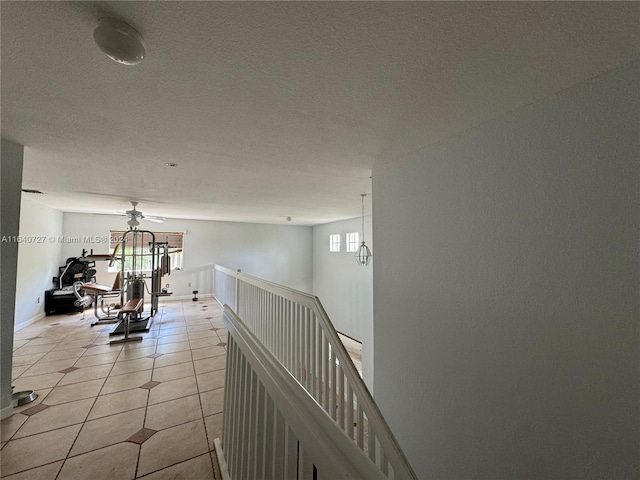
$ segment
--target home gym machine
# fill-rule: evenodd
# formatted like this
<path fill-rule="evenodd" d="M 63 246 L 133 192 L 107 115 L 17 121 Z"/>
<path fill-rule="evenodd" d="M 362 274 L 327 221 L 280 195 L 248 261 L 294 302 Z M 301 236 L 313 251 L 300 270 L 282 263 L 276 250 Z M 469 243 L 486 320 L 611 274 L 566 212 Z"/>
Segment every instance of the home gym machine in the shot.
<path fill-rule="evenodd" d="M 157 249 L 155 247 L 155 235 L 152 231 L 141 230 L 131 227 L 130 230 L 124 232 L 119 246 L 120 254 L 118 259 L 120 263 L 120 302 L 121 308 L 118 315 L 120 322 L 110 335 L 124 335 L 123 339 L 115 340 L 110 343 L 122 343 L 142 340 L 142 337 L 129 337 L 130 333 L 148 332 L 158 309 L 158 298 L 157 294 L 160 285 L 157 271 L 158 259 Z M 149 295 L 149 308 L 145 313 L 145 290 Z M 151 285 L 149 290 L 148 279 Z"/>
<path fill-rule="evenodd" d="M 123 339 L 115 340 L 110 343 L 121 343 L 137 341 L 141 341 L 142 337 L 129 337 L 130 333 L 148 332 L 158 309 L 159 297 L 172 294 L 161 290 L 162 276 L 170 274 L 169 247 L 168 242 L 157 242 L 155 234 L 150 231 L 137 229 L 131 226 L 130 230 L 124 232 L 119 246 L 120 252 L 117 258 L 117 248 L 113 255 L 120 263 L 120 303 L 121 307 L 118 316 L 120 322 L 110 335 L 124 335 Z M 149 294 L 149 309 L 145 313 L 145 292 Z"/>

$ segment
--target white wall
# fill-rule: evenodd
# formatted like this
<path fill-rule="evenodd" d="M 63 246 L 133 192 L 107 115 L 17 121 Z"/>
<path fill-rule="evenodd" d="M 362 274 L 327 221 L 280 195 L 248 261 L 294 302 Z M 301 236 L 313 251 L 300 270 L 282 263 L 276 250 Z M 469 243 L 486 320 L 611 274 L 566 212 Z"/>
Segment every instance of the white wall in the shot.
<path fill-rule="evenodd" d="M 171 275 L 163 278 L 163 285 L 168 283 L 174 294 L 172 298 L 191 297 L 193 290 L 198 290 L 200 296 L 213 293 L 213 267 L 216 263 L 296 289 L 310 292 L 312 287 L 311 227 L 289 226 L 169 219 L 162 224 L 144 223 L 139 227 L 153 231 L 188 231 L 184 238 L 183 269 L 179 271 L 173 269 Z M 108 236 L 110 230 L 127 230 L 126 217 L 117 216 L 65 213 L 63 223 L 63 235 L 74 239 L 95 236 Z M 69 257 L 80 256 L 83 248 L 99 253 L 108 253 L 108 244 L 100 243 L 64 243 L 62 247 L 62 263 Z M 96 262 L 97 282 L 111 286 L 116 274 L 107 272 L 107 262 Z"/>
<path fill-rule="evenodd" d="M 15 321 L 15 329 L 18 330 L 44 317 L 44 291 L 55 287 L 51 279 L 59 274 L 58 266 L 65 264 L 60 262 L 62 244 L 57 241 L 58 237 L 62 235 L 62 224 L 63 214 L 59 211 L 36 202 L 30 199 L 28 194 L 23 193 L 20 216 L 20 235 L 23 239 L 18 248 L 18 256 Z"/>
<path fill-rule="evenodd" d="M 373 389 L 373 265 L 375 255 L 368 267 L 364 267 L 357 264 L 353 253 L 346 253 L 346 233 L 361 232 L 361 218 L 315 226 L 313 230 L 313 294 L 319 298 L 337 330 L 362 342 L 363 356 L 363 377 L 369 388 Z M 341 234 L 341 252 L 329 252 L 329 234 Z M 365 217 L 365 241 L 374 253 L 371 231 L 371 215 Z"/>
<path fill-rule="evenodd" d="M 577 478 L 640 478 L 639 306 L 640 130 L 640 70 L 638 62 L 508 115 L 414 155 L 400 165 L 373 170 L 374 226 L 375 395 L 420 478 L 456 479 Z"/>

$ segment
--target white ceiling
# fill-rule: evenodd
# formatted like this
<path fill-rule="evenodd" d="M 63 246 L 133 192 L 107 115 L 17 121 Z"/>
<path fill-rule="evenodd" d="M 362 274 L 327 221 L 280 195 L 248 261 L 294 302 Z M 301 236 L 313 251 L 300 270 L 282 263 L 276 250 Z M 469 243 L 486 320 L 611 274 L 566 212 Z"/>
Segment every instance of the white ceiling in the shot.
<path fill-rule="evenodd" d="M 47 195 L 33 198 L 64 211 L 108 212 L 127 209 L 129 200 L 139 200 L 142 212 L 166 217 L 280 223 L 292 215 L 294 224 L 312 225 L 360 215 L 360 193 L 371 193 L 370 171 L 380 163 L 401 161 L 403 156 L 633 60 L 640 55 L 640 4 L 632 2 L 198 2 L 1 2 L 2 136 L 25 145 L 24 188 L 42 189 Z M 100 53 L 91 34 L 101 16 L 115 16 L 133 25 L 144 38 L 148 57 L 138 66 L 119 65 Z M 179 168 L 167 168 L 166 162 L 178 162 Z"/>

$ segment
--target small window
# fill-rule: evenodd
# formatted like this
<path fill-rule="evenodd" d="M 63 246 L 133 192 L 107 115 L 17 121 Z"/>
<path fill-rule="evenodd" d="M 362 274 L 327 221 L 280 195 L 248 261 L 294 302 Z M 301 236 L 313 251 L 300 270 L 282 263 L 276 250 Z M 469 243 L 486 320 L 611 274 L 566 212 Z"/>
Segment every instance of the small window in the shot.
<path fill-rule="evenodd" d="M 171 269 L 179 270 L 182 269 L 183 259 L 183 232 L 154 232 L 156 242 L 168 242 L 168 253 Z M 152 261 L 148 246 L 148 243 L 151 239 L 150 234 L 137 249 L 136 254 L 140 256 L 142 263 L 141 267 L 143 271 L 150 271 L 151 267 Z M 116 247 L 120 245 L 123 236 L 125 232 L 110 230 L 109 252 L 112 253 Z M 121 268 L 119 259 L 122 252 L 118 251 L 116 260 L 108 268 L 108 272 L 119 272 Z M 125 270 L 130 269 L 133 265 L 125 265 Z M 126 262 L 131 264 L 131 257 L 128 257 Z M 133 251 L 127 251 L 127 255 L 131 255 Z M 147 248 L 143 248 L 146 242 Z"/>
<path fill-rule="evenodd" d="M 351 233 L 347 233 L 346 236 L 346 251 L 349 252 L 356 252 L 358 248 L 359 240 L 359 234 L 358 232 L 355 232 Z"/>
<path fill-rule="evenodd" d="M 331 234 L 329 238 L 330 242 L 330 252 L 340 252 L 340 235 L 338 234 Z"/>

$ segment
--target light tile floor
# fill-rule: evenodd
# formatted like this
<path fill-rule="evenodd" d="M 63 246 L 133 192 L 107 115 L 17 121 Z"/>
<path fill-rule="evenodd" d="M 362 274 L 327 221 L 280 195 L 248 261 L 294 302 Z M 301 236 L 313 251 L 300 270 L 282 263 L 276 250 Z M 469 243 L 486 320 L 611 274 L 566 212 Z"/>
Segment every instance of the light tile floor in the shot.
<path fill-rule="evenodd" d="M 0 477 L 9 480 L 122 480 L 144 478 L 149 480 L 176 479 L 212 480 L 220 477 L 214 450 L 214 439 L 221 435 L 227 332 L 222 322 L 222 309 L 214 298 L 203 301 L 165 301 L 160 307 L 149 333 L 143 333 L 143 342 L 111 345 L 113 324 L 90 327 L 94 317 L 88 311 L 84 320 L 80 314 L 50 316 L 15 333 L 14 344 L 13 384 L 16 391 L 31 389 L 39 393 L 36 401 L 14 410 L 14 415 L 1 422 Z"/>

